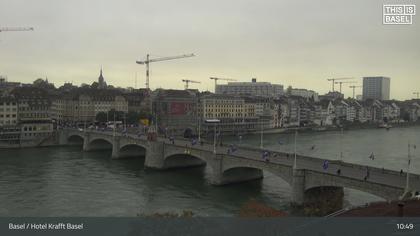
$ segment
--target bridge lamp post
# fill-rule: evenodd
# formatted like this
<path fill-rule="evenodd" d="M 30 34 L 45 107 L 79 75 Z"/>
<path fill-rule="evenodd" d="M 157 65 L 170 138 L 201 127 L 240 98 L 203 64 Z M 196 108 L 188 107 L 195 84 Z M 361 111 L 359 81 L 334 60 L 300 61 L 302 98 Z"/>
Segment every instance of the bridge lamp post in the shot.
<path fill-rule="evenodd" d="M 115 111 L 113 117 L 114 118 L 113 127 L 113 135 L 115 138 L 116 134 L 116 124 Z"/>
<path fill-rule="evenodd" d="M 408 146 L 408 154 L 407 158 L 408 158 L 407 168 L 406 183 L 405 192 L 407 193 L 409 190 L 409 177 L 410 173 L 411 157 L 411 148 L 415 149 L 416 147 L 415 145 L 411 145 L 409 141 Z"/>
<path fill-rule="evenodd" d="M 261 126 L 260 129 L 261 127 L 260 136 L 260 149 L 263 149 L 264 145 L 264 139 L 263 141 L 264 135 L 264 119 L 267 120 L 268 120 L 272 117 L 270 116 L 265 115 L 260 117 L 261 121 L 260 122 Z M 269 124 L 269 121 L 265 121 L 268 122 Z"/>
<path fill-rule="evenodd" d="M 199 118 L 198 121 L 198 142 L 201 142 L 201 118 Z"/>
<path fill-rule="evenodd" d="M 216 125 L 220 123 L 220 120 L 218 119 L 207 119 L 205 122 L 208 124 L 214 124 L 214 131 L 213 146 L 213 152 L 214 154 L 218 153 L 216 151 Z"/>
<path fill-rule="evenodd" d="M 341 128 L 340 139 L 340 162 L 344 161 L 343 160 L 343 139 L 342 141 L 343 137 L 343 128 Z"/>
<path fill-rule="evenodd" d="M 263 124 L 263 120 L 261 120 L 261 125 L 260 140 L 260 149 L 263 149 L 263 131 L 264 133 Z"/>
<path fill-rule="evenodd" d="M 296 151 L 297 147 L 297 138 L 298 130 L 296 127 L 295 131 L 294 140 L 294 160 L 293 169 L 296 170 L 297 168 L 297 149 Z"/>

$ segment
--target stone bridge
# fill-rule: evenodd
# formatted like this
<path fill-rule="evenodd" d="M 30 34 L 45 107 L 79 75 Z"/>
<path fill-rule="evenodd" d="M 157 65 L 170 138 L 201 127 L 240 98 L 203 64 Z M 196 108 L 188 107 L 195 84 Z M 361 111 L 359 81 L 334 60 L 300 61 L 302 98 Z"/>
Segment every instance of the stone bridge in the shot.
<path fill-rule="evenodd" d="M 215 185 L 223 185 L 263 178 L 263 171 L 269 172 L 281 178 L 291 186 L 292 192 L 292 203 L 296 205 L 327 204 L 329 208 L 338 209 L 342 207 L 344 187 L 358 190 L 378 196 L 386 200 L 396 200 L 406 193 L 410 195 L 420 190 L 420 175 L 409 174 L 410 183 L 408 191 L 406 191 L 406 175 L 399 172 L 337 161 L 330 161 L 327 171 L 322 168 L 325 159 L 297 155 L 297 168 L 293 169 L 294 154 L 270 151 L 270 161 L 262 160 L 262 150 L 250 148 L 241 147 L 233 153 L 228 154 L 228 147 L 218 147 L 215 155 L 212 144 L 193 145 L 187 140 L 177 140 L 173 143 L 166 139 L 160 138 L 156 141 L 149 141 L 144 137 L 138 137 L 134 135 L 95 131 L 61 130 L 59 134 L 59 141 L 60 145 L 66 145 L 76 138 L 83 141 L 83 151 L 90 151 L 107 148 L 112 150 L 112 158 L 121 158 L 136 155 L 145 156 L 145 167 L 159 170 L 206 165 L 210 167 L 211 173 L 210 182 Z M 364 179 L 368 172 L 370 177 Z M 340 169 L 340 175 L 336 171 Z"/>

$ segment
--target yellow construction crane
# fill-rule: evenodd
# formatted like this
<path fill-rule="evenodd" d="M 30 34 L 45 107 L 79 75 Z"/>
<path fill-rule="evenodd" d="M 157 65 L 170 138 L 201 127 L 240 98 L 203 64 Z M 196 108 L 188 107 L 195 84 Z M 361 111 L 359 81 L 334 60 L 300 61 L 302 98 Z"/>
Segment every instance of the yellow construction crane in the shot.
<path fill-rule="evenodd" d="M 355 97 L 355 88 L 361 88 L 364 86 L 360 86 L 352 85 L 353 86 L 349 86 L 349 88 L 352 88 L 353 92 L 353 100 Z"/>
<path fill-rule="evenodd" d="M 342 92 L 342 84 L 347 84 L 358 83 L 354 81 L 338 81 L 340 82 L 335 82 L 335 84 L 339 84 L 340 86 L 340 90 L 339 90 L 341 94 Z"/>
<path fill-rule="evenodd" d="M 32 27 L 0 27 L 0 32 L 11 31 L 32 31 L 35 29 Z"/>
<path fill-rule="evenodd" d="M 148 53 L 146 56 L 146 60 L 142 61 L 136 61 L 137 64 L 145 64 L 146 66 L 146 88 L 149 89 L 149 64 L 153 62 L 157 62 L 162 61 L 171 60 L 184 58 L 196 56 L 193 54 L 188 54 L 176 56 L 166 57 L 150 59 L 150 55 Z"/>
<path fill-rule="evenodd" d="M 236 81 L 235 79 L 225 78 L 211 77 L 209 78 L 213 80 L 214 80 L 215 86 L 215 91 L 216 93 L 217 82 L 218 80 L 229 81 Z"/>
<path fill-rule="evenodd" d="M 355 79 L 353 78 L 333 78 L 331 79 L 327 79 L 327 81 L 332 81 L 332 92 L 336 91 L 335 90 L 334 84 L 336 84 L 336 82 L 334 81 L 339 80 L 344 80 Z M 340 92 L 341 94 L 341 91 Z"/>
<path fill-rule="evenodd" d="M 188 90 L 189 86 L 189 83 L 200 83 L 202 82 L 192 80 L 184 79 L 181 81 L 185 83 L 185 90 Z"/>

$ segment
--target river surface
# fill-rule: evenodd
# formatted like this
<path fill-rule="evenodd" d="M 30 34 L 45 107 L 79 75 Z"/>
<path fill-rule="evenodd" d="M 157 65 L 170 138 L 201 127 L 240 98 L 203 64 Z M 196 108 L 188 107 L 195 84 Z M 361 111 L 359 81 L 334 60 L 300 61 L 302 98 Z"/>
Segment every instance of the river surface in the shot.
<path fill-rule="evenodd" d="M 289 205 L 291 190 L 287 183 L 270 173 L 264 173 L 265 177 L 263 180 L 220 187 L 211 186 L 208 182 L 209 170 L 204 167 L 163 171 L 144 170 L 144 157 L 119 160 L 110 160 L 111 151 L 82 152 L 80 146 L 67 147 L 38 148 L 7 150 L 0 150 L 0 216 L 135 216 L 139 214 L 151 214 L 157 212 L 179 212 L 190 209 L 195 215 L 206 216 L 236 216 L 242 205 L 252 198 L 274 208 L 289 211 Z M 412 171 L 420 175 L 420 127 L 394 128 L 388 131 L 380 129 L 344 131 L 342 135 L 338 132 L 303 133 L 297 135 L 297 153 L 329 159 L 340 159 L 340 149 L 343 153 L 343 161 L 398 170 L 407 168 L 408 141 L 418 146 L 417 150 L 412 150 Z M 294 134 L 266 134 L 264 138 L 264 147 L 268 149 L 293 152 L 294 148 Z M 355 190 L 345 189 L 345 205 L 358 205 L 382 199 L 375 196 Z M 224 143 L 234 143 L 250 146 L 260 146 L 260 135 L 246 135 L 240 141 L 238 137 L 223 138 Z M 376 159 L 372 160 L 368 157 L 373 153 Z"/>

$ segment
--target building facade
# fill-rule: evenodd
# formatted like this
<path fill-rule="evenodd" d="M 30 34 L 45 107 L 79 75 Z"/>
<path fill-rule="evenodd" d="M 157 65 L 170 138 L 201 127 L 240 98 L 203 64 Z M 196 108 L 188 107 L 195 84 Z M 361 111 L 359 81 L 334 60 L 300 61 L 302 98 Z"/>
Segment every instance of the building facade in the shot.
<path fill-rule="evenodd" d="M 255 78 L 250 82 L 229 82 L 228 84 L 220 85 L 216 85 L 216 94 L 237 95 L 259 96 L 264 97 L 268 97 L 277 98 L 284 94 L 283 85 L 276 84 L 272 84 L 268 82 L 258 82 Z"/>
<path fill-rule="evenodd" d="M 169 135 L 174 135 L 188 137 L 197 134 L 199 122 L 198 117 L 198 98 L 196 94 L 187 90 L 168 90 L 158 89 L 152 95 L 153 104 L 152 105 L 153 122 L 158 128 L 158 132 Z"/>
<path fill-rule="evenodd" d="M 15 126 L 17 125 L 18 121 L 18 107 L 16 99 L 12 97 L 0 97 L 0 127 Z"/>

